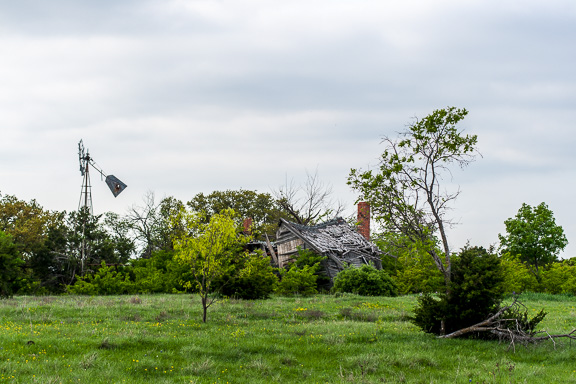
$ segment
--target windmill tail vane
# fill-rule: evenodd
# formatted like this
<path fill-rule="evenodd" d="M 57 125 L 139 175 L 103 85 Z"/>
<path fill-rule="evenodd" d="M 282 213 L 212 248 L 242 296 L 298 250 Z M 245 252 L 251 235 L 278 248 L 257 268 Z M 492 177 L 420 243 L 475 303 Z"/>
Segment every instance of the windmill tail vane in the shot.
<path fill-rule="evenodd" d="M 106 176 L 105 181 L 115 198 L 116 197 L 128 186 L 126 184 L 113 175 L 110 175 Z"/>

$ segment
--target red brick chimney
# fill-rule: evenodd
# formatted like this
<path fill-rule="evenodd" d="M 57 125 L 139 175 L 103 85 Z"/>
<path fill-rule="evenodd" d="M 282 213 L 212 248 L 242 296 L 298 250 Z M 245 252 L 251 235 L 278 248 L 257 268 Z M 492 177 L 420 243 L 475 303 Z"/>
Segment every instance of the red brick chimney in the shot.
<path fill-rule="evenodd" d="M 243 228 L 244 228 L 243 232 L 245 235 L 249 235 L 251 234 L 252 218 L 245 218 L 243 222 Z"/>
<path fill-rule="evenodd" d="M 358 224 L 358 231 L 366 240 L 370 241 L 370 207 L 369 203 L 365 202 L 358 202 L 358 214 L 357 218 Z"/>

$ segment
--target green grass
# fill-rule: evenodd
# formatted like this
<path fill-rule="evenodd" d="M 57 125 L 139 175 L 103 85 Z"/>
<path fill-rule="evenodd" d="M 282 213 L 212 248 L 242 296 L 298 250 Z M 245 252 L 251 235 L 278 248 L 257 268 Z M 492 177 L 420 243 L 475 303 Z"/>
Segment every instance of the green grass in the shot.
<path fill-rule="evenodd" d="M 187 295 L 145 295 L 141 296 L 59 297 L 20 297 L 0 301 L 0 383 L 321 383 L 576 383 L 576 346 L 567 341 L 548 342 L 527 347 L 517 346 L 515 352 L 506 344 L 474 340 L 443 340 L 421 332 L 407 320 L 416 301 L 414 295 L 395 298 L 374 298 L 346 295 L 339 297 L 320 295 L 309 298 L 276 298 L 260 301 L 223 300 L 208 310 L 208 324 L 201 323 L 201 306 L 198 298 Z M 549 313 L 541 327 L 552 333 L 564 333 L 576 327 L 576 298 L 567 296 L 531 295 L 524 298 L 524 302 L 534 314 L 543 307 Z"/>

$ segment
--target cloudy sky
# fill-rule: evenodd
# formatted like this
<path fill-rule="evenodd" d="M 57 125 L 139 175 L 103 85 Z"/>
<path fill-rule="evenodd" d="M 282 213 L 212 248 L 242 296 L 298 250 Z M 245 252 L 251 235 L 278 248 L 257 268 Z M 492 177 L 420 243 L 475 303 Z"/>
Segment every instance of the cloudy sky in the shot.
<path fill-rule="evenodd" d="M 116 200 L 96 174 L 92 173 L 94 212 L 114 211 L 124 214 L 131 205 L 140 205 L 147 190 L 159 197 L 173 196 L 186 201 L 199 192 L 242 188 L 268 192 L 290 180 L 300 183 L 317 170 L 319 176 L 351 210 L 356 197 L 345 182 L 351 168 L 366 168 L 377 164 L 383 135 L 393 136 L 415 118 L 447 106 L 463 107 L 471 111 L 459 127 L 478 136 L 482 157 L 463 171 L 455 170 L 453 182 L 463 191 L 451 214 L 461 224 L 450 231 L 452 248 L 462 247 L 468 239 L 474 245 L 491 245 L 504 230 L 504 220 L 515 215 L 522 204 L 548 203 L 571 243 L 563 256 L 576 256 L 576 169 L 576 3 L 572 0 L 311 0 L 112 0 L 90 1 L 60 0 L 0 0 L 0 193 L 14 195 L 23 200 L 35 199 L 48 210 L 77 210 L 82 180 L 78 167 L 77 144 L 81 138 L 101 169 L 120 178 L 129 186 Z"/>

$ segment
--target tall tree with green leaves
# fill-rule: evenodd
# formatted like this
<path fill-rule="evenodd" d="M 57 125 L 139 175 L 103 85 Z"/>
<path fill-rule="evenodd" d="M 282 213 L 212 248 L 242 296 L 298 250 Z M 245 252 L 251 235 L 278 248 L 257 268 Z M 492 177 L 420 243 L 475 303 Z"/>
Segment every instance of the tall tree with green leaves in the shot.
<path fill-rule="evenodd" d="M 17 291 L 19 282 L 23 276 L 23 272 L 22 268 L 25 263 L 20 257 L 17 247 L 12 240 L 12 236 L 0 231 L 0 298 L 9 298 Z"/>
<path fill-rule="evenodd" d="M 54 212 L 47 211 L 33 199 L 29 202 L 18 199 L 16 196 L 0 194 L 0 230 L 5 232 L 11 235 L 14 242 L 18 249 L 22 254 L 24 258 L 28 258 L 42 247 L 47 235 L 48 229 L 57 220 L 58 214 Z"/>
<path fill-rule="evenodd" d="M 386 231 L 394 232 L 405 236 L 415 243 L 428 244 L 427 252 L 433 259 L 438 269 L 442 272 L 447 289 L 449 289 L 451 265 L 450 259 L 451 253 L 446 229 L 453 223 L 446 214 L 451 202 L 459 196 L 459 189 L 449 192 L 441 182 L 451 177 L 451 167 L 455 166 L 464 167 L 475 159 L 477 139 L 477 135 L 466 135 L 455 126 L 469 113 L 466 109 L 449 107 L 436 110 L 421 120 L 418 119 L 397 137 L 384 137 L 383 142 L 385 146 L 378 168 L 374 170 L 351 169 L 347 183 L 360 194 L 359 199 L 371 203 L 372 217 L 381 224 Z M 439 237 L 443 253 L 438 252 L 435 237 Z"/>
<path fill-rule="evenodd" d="M 207 310 L 216 300 L 213 294 L 217 288 L 215 281 L 221 281 L 233 268 L 234 259 L 238 254 L 238 247 L 249 239 L 237 232 L 237 225 L 234 219 L 236 215 L 232 209 L 225 209 L 218 213 L 212 215 L 207 224 L 203 213 L 182 209 L 175 220 L 187 230 L 175 238 L 174 247 L 177 258 L 190 266 L 197 290 L 201 298 L 203 314 L 202 318 L 205 323 L 207 319 Z"/>
<path fill-rule="evenodd" d="M 568 242 L 562 227 L 556 224 L 553 213 L 543 201 L 542 203 L 535 207 L 523 203 L 515 217 L 507 219 L 504 223 L 506 228 L 506 235 L 499 234 L 500 248 L 503 253 L 508 252 L 512 255 L 519 255 L 521 261 L 527 264 L 534 275 L 540 282 L 540 269 L 547 264 L 558 260 L 558 255 L 566 246 Z"/>
<path fill-rule="evenodd" d="M 275 236 L 275 232 L 280 218 L 283 214 L 279 206 L 273 197 L 268 193 L 260 193 L 256 191 L 239 189 L 241 190 L 214 191 L 207 195 L 200 193 L 195 196 L 186 205 L 195 212 L 204 212 L 206 222 L 214 215 L 220 213 L 228 209 L 232 209 L 239 216 L 243 219 L 252 218 L 252 232 L 255 237 L 266 234 L 270 236 Z"/>

